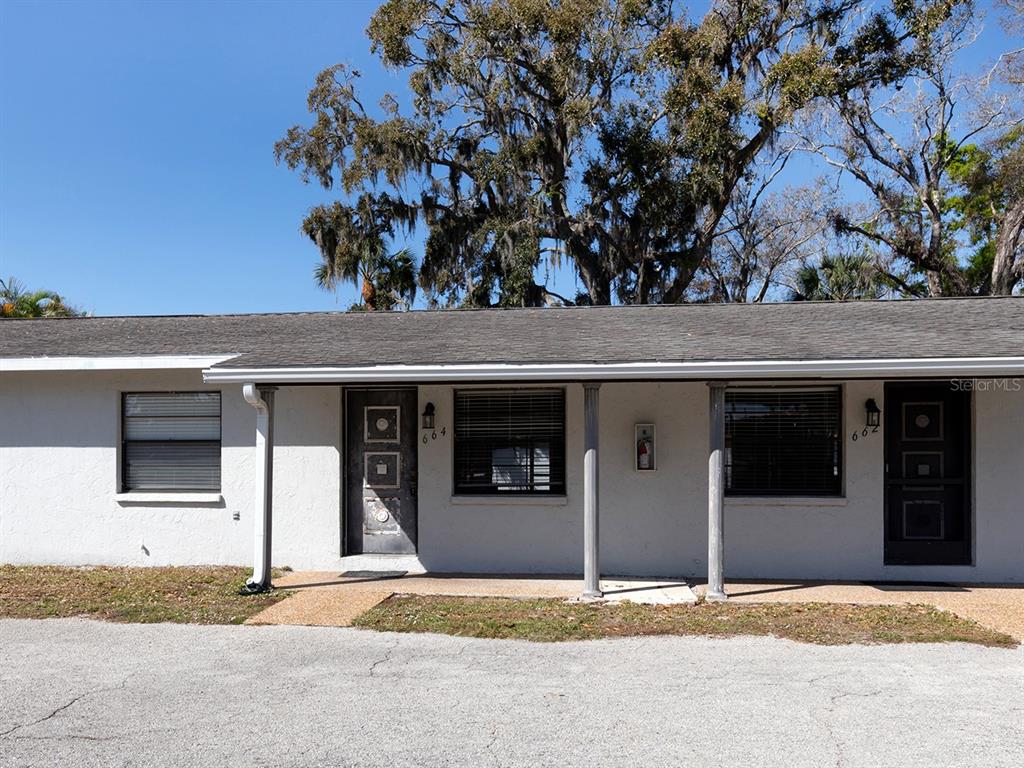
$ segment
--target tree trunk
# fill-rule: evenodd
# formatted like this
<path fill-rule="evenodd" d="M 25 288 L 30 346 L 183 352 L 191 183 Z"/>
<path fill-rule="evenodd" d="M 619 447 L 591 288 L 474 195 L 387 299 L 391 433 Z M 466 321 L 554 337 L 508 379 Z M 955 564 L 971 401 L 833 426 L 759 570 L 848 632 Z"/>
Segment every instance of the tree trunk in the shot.
<path fill-rule="evenodd" d="M 941 260 L 942 226 L 941 214 L 937 206 L 927 204 L 935 199 L 930 193 L 927 197 L 923 196 L 921 198 L 930 214 L 930 235 L 927 247 L 927 257 L 930 264 L 935 265 Z M 937 270 L 927 269 L 926 276 L 930 296 L 938 297 L 943 295 L 941 275 Z"/>
<path fill-rule="evenodd" d="M 584 275 L 584 282 L 593 305 L 611 305 L 611 283 L 610 278 L 606 275 L 599 275 L 590 280 Z"/>
<path fill-rule="evenodd" d="M 1024 246 L 1024 198 L 1013 203 L 1005 212 L 997 233 L 992 274 L 992 295 L 1011 295 L 1016 282 L 1020 279 L 1020 270 L 1015 268 L 1014 262 L 1018 251 Z"/>
<path fill-rule="evenodd" d="M 376 288 L 370 278 L 364 275 L 361 293 L 364 305 L 367 310 L 372 311 L 376 309 L 375 301 L 376 297 Z"/>
<path fill-rule="evenodd" d="M 684 259 L 680 260 L 676 277 L 664 293 L 661 303 L 668 304 L 682 303 L 685 291 L 693 280 L 699 268 L 703 262 L 706 251 L 702 246 L 692 250 Z"/>
<path fill-rule="evenodd" d="M 578 240 L 574 236 L 571 241 L 567 241 L 567 246 L 593 305 L 611 305 L 611 278 L 600 259 L 595 258 L 593 254 L 584 246 L 577 246 Z"/>

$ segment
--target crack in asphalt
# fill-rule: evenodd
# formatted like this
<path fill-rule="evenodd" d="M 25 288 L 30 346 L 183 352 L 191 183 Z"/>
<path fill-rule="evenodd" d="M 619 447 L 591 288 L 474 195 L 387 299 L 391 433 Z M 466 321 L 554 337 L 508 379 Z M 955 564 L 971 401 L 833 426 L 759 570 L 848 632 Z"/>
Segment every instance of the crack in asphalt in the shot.
<path fill-rule="evenodd" d="M 819 718 L 814 712 L 810 713 L 825 729 L 836 753 L 835 768 L 842 768 L 845 762 L 844 745 L 832 727 L 831 717 L 834 713 L 838 701 L 847 697 L 872 698 L 885 692 L 881 689 L 865 693 L 852 691 L 842 691 L 829 696 L 829 705 L 824 708 L 825 718 Z"/>
<path fill-rule="evenodd" d="M 830 695 L 828 705 L 820 708 L 825 716 L 819 717 L 818 713 L 813 710 L 808 714 L 823 727 L 835 752 L 834 768 L 842 768 L 845 762 L 844 745 L 834 729 L 831 720 L 838 702 L 842 699 L 850 697 L 865 698 L 871 698 L 876 697 L 884 693 L 884 689 L 879 689 L 866 692 L 850 691 L 840 691 Z M 826 673 L 801 681 L 807 685 L 813 686 L 827 679 L 837 677 L 839 673 L 833 672 Z"/>
<path fill-rule="evenodd" d="M 17 724 L 3 732 L 0 732 L 0 738 L 25 738 L 27 737 L 13 736 L 17 731 L 43 723 L 52 719 L 78 702 L 87 697 L 117 690 L 122 690 L 127 686 L 128 678 L 126 678 L 120 685 L 111 687 L 96 689 L 79 694 L 53 710 L 49 714 L 30 722 Z M 89 738 L 84 736 L 78 738 Z"/>
<path fill-rule="evenodd" d="M 496 766 L 501 766 L 501 761 L 498 755 L 494 753 L 493 749 L 497 741 L 497 725 L 492 725 L 490 732 L 490 738 L 484 749 L 487 754 L 492 758 Z"/>
<path fill-rule="evenodd" d="M 26 723 L 18 724 L 7 730 L 0 733 L 0 737 L 7 737 L 19 730 L 25 728 L 40 724 L 55 717 L 59 714 L 95 691 L 91 691 L 79 695 L 73 698 L 69 701 L 53 710 L 47 715 L 34 721 Z"/>
<path fill-rule="evenodd" d="M 471 655 L 468 660 L 462 660 L 466 652 L 471 648 L 471 644 L 467 642 L 461 646 L 457 652 L 453 654 L 453 658 L 458 659 L 463 666 L 463 671 L 468 672 L 478 670 L 484 668 L 484 660 L 477 655 Z"/>
<path fill-rule="evenodd" d="M 831 704 L 829 708 L 830 712 L 833 708 L 838 700 L 849 697 L 864 698 L 872 698 L 880 695 L 886 691 L 882 689 L 867 692 L 841 691 L 831 696 Z"/>
<path fill-rule="evenodd" d="M 836 757 L 834 764 L 836 768 L 841 768 L 844 763 L 845 758 L 843 745 L 836 734 L 829 719 L 822 719 L 812 712 L 811 716 L 823 726 L 835 751 Z M 830 709 L 826 711 L 831 714 L 832 710 Z"/>
<path fill-rule="evenodd" d="M 388 662 L 391 661 L 392 654 L 398 645 L 398 641 L 393 641 L 386 649 L 383 656 L 372 663 L 368 671 L 369 677 L 376 677 L 376 671 L 379 666 Z"/>

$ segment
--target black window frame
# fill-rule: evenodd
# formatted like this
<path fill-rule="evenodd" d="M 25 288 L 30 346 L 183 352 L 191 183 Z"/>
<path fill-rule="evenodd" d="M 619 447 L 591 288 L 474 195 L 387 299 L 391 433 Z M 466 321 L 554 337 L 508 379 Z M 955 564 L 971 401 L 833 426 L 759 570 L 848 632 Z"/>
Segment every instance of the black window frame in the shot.
<path fill-rule="evenodd" d="M 725 393 L 725 454 L 723 460 L 725 495 L 729 497 L 804 498 L 843 498 L 845 494 L 844 407 L 844 390 L 841 386 L 731 387 Z M 746 398 L 748 407 L 753 396 L 765 397 L 765 407 L 783 407 L 782 396 L 829 393 L 834 399 L 832 435 L 806 434 L 800 437 L 800 443 L 793 443 L 795 428 L 785 433 L 783 424 L 776 425 L 777 433 L 754 436 L 740 434 L 740 459 L 737 460 L 737 434 L 734 415 L 737 398 Z M 756 463 L 767 465 L 758 468 L 758 472 L 769 475 L 767 482 L 755 482 L 747 478 L 737 483 L 737 472 Z M 807 475 L 802 485 L 793 482 L 802 470 Z M 819 466 L 821 474 L 815 479 L 807 473 Z M 808 445 L 818 444 L 808 452 Z M 750 456 L 742 456 L 749 450 Z"/>
<path fill-rule="evenodd" d="M 561 387 L 490 389 L 454 389 L 453 394 L 453 408 L 452 491 L 454 496 L 519 497 L 564 497 L 566 493 L 566 428 L 566 390 Z M 506 397 L 511 399 L 553 395 L 557 393 L 560 424 L 557 430 L 537 428 L 533 436 L 520 436 L 518 440 L 507 434 L 497 433 L 489 437 L 467 437 L 462 428 L 462 420 L 467 417 L 459 398 Z M 492 457 L 494 449 L 503 447 L 514 448 L 524 447 L 524 439 L 529 446 L 531 455 L 529 488 L 511 488 L 492 483 L 473 483 L 466 478 L 473 470 L 474 457 L 472 451 L 476 451 L 475 461 L 482 467 L 481 450 L 490 450 Z M 548 475 L 545 483 L 532 474 L 535 443 L 548 442 Z M 493 478 L 494 465 L 491 461 L 490 471 Z"/>
<path fill-rule="evenodd" d="M 222 490 L 223 454 L 223 393 L 219 390 L 138 390 L 121 392 L 119 407 L 120 457 L 119 465 L 118 492 L 123 494 L 140 493 L 218 493 Z M 126 413 L 126 405 L 129 397 L 141 395 L 197 395 L 217 395 L 218 440 L 190 439 L 168 440 L 128 439 L 126 435 L 128 420 Z M 217 486 L 178 486 L 143 488 L 133 488 L 128 484 L 129 470 L 128 446 L 134 443 L 216 445 L 217 467 Z M 147 418 L 177 418 L 176 416 L 156 417 L 151 416 Z"/>

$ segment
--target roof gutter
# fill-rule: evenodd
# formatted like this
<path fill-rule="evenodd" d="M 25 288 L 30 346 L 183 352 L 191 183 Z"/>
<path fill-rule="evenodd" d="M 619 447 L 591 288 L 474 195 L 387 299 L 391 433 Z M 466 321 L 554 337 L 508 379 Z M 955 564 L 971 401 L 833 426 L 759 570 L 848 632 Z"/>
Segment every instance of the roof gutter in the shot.
<path fill-rule="evenodd" d="M 231 354 L 220 354 L 216 355 L 158 355 L 104 356 L 16 357 L 0 358 L 0 371 L 7 372 L 139 370 L 202 369 L 221 363 L 237 355 Z"/>
<path fill-rule="evenodd" d="M 400 383 L 508 381 L 552 381 L 666 379 L 864 378 L 1024 376 L 1024 357 L 974 357 L 970 358 L 942 358 L 843 360 L 792 360 L 614 363 L 395 365 L 353 367 L 312 367 L 208 368 L 203 371 L 204 380 L 209 383 L 273 382 L 278 384 L 333 383 Z"/>

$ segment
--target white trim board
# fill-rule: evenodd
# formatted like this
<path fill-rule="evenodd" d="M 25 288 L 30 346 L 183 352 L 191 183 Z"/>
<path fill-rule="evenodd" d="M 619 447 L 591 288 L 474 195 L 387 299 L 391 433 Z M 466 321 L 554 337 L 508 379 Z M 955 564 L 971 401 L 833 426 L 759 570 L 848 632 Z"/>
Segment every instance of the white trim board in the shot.
<path fill-rule="evenodd" d="M 0 371 L 7 372 L 34 371 L 95 371 L 118 370 L 194 369 L 204 369 L 237 356 L 233 354 L 220 354 L 218 355 L 171 355 L 84 357 L 79 356 L 57 357 L 28 357 L 0 358 Z"/>
<path fill-rule="evenodd" d="M 192 491 L 174 492 L 170 491 L 164 492 L 136 492 L 115 493 L 114 499 L 118 503 L 124 505 L 137 504 L 141 505 L 157 503 L 176 503 L 185 506 L 189 504 L 219 504 L 223 502 L 223 497 L 220 492 L 198 492 Z"/>
<path fill-rule="evenodd" d="M 395 365 L 351 367 L 209 368 L 203 371 L 204 381 L 211 383 L 267 382 L 272 383 L 312 383 L 407 382 L 412 383 L 478 381 L 552 381 L 666 379 L 716 379 L 819 378 L 969 377 L 1024 376 L 1024 357 L 967 357 L 957 358 L 822 360 L 705 361 L 695 362 L 511 364 Z"/>

